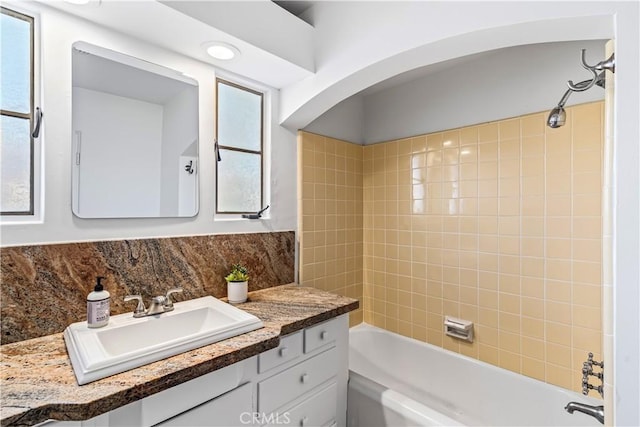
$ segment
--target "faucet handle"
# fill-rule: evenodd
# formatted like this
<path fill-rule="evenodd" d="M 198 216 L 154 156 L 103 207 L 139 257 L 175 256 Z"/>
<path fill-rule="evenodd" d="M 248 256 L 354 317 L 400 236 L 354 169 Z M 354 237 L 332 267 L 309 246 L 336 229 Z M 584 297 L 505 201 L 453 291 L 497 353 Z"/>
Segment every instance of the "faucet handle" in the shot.
<path fill-rule="evenodd" d="M 173 309 L 173 302 L 170 296 L 175 293 L 179 293 L 183 292 L 183 288 L 179 287 L 175 288 L 173 288 L 168 290 L 165 297 L 165 308 L 168 309 Z"/>
<path fill-rule="evenodd" d="M 139 316 L 144 314 L 146 310 L 146 308 L 144 304 L 143 299 L 141 295 L 128 295 L 123 298 L 125 302 L 133 300 L 137 300 L 138 302 L 136 309 L 134 311 L 134 317 L 139 317 Z"/>

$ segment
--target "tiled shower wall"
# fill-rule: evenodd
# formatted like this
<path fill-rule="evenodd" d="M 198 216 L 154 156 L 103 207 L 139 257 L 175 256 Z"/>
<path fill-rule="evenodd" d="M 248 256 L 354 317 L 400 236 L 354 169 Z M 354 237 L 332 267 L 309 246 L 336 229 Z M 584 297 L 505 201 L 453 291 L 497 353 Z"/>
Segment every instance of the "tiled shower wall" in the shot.
<path fill-rule="evenodd" d="M 364 147 L 364 321 L 564 388 L 580 390 L 581 368 L 589 350 L 601 360 L 601 254 L 602 250 L 601 205 L 603 127 L 603 102 L 567 108 L 567 125 L 554 130 L 545 126 L 546 112 Z M 443 322 L 445 314 L 475 322 L 476 339 L 472 345 L 443 335 Z"/>
<path fill-rule="evenodd" d="M 300 132 L 298 136 L 298 212 L 300 248 L 299 273 L 300 285 L 311 286 L 361 300 L 359 309 L 350 313 L 350 324 L 354 325 L 362 322 L 363 268 L 363 237 L 362 160 L 363 146 L 305 132 Z"/>
<path fill-rule="evenodd" d="M 598 361 L 602 356 L 601 301 L 603 102 L 598 102 L 567 108 L 567 125 L 554 130 L 545 126 L 546 112 L 363 147 L 301 131 L 299 139 L 299 184 L 301 253 L 300 282 L 361 299 L 365 322 L 569 389 L 580 390 L 581 366 L 590 350 Z M 443 318 L 447 315 L 475 321 L 476 341 L 471 345 L 443 335 Z M 359 244 L 363 244 L 364 256 L 360 256 Z M 357 324 L 361 312 L 351 322 Z M 364 289 L 361 279 L 364 266 Z"/>

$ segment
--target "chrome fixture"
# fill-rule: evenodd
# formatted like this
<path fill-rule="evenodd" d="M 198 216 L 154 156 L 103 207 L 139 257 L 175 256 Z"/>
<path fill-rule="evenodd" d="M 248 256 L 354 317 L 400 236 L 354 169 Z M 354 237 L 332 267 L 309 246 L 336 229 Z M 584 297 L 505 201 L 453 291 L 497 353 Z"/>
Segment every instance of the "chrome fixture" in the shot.
<path fill-rule="evenodd" d="M 593 406 L 576 402 L 570 402 L 565 406 L 565 410 L 571 414 L 575 411 L 581 412 L 585 414 L 589 415 L 595 418 L 602 424 L 604 424 L 604 406 Z"/>
<path fill-rule="evenodd" d="M 166 296 L 156 296 L 152 298 L 151 303 L 148 309 L 146 308 L 141 295 L 128 295 L 124 297 L 124 302 L 135 300 L 139 301 L 138 302 L 137 306 L 133 313 L 133 317 L 136 318 L 159 314 L 160 314 L 174 310 L 173 302 L 171 299 L 171 295 L 179 292 L 183 292 L 183 288 L 173 288 L 166 292 Z"/>
<path fill-rule="evenodd" d="M 587 361 L 583 363 L 582 374 L 583 374 L 582 383 L 582 393 L 587 396 L 590 390 L 596 390 L 603 398 L 604 390 L 603 384 L 604 382 L 604 361 L 598 362 L 593 360 L 593 353 L 588 353 L 588 357 Z M 594 386 L 589 383 L 589 376 L 594 376 L 600 380 L 600 385 Z M 600 372 L 595 372 L 594 374 L 593 367 L 595 366 L 600 368 Z"/>
<path fill-rule="evenodd" d="M 615 73 L 615 57 L 613 53 L 607 60 L 600 62 L 592 67 L 586 63 L 585 56 L 586 50 L 582 48 L 581 55 L 582 67 L 593 73 L 593 77 L 575 84 L 570 79 L 567 84 L 569 88 L 565 93 L 556 107 L 551 110 L 547 120 L 547 125 L 552 128 L 557 128 L 564 125 L 566 121 L 566 112 L 563 108 L 569 97 L 572 92 L 582 92 L 587 90 L 596 85 L 605 88 L 605 71 L 608 70 Z"/>
<path fill-rule="evenodd" d="M 582 392 L 584 395 L 588 395 L 589 391 L 593 389 L 599 392 L 600 396 L 603 397 L 604 392 L 604 388 L 603 384 L 604 380 L 604 361 L 593 361 L 593 353 L 589 352 L 587 361 L 583 363 L 582 374 L 583 374 L 582 383 Z M 600 423 L 604 424 L 604 406 L 593 406 L 584 404 L 577 402 L 569 402 L 564 409 L 571 414 L 575 411 L 581 412 L 596 418 Z M 600 385 L 594 386 L 589 383 L 589 376 L 594 376 L 600 380 Z M 594 366 L 599 367 L 600 371 L 594 373 L 593 368 Z"/>
<path fill-rule="evenodd" d="M 568 81 L 568 86 L 571 90 L 579 92 L 588 90 L 596 83 L 602 73 L 603 74 L 606 69 L 614 73 L 615 73 L 615 54 L 612 54 L 607 60 L 599 62 L 597 65 L 591 66 L 586 63 L 585 57 L 586 49 L 581 49 L 581 60 L 583 68 L 591 72 L 592 72 L 593 76 L 589 84 L 585 87 L 577 85 L 574 85 L 572 81 Z"/>

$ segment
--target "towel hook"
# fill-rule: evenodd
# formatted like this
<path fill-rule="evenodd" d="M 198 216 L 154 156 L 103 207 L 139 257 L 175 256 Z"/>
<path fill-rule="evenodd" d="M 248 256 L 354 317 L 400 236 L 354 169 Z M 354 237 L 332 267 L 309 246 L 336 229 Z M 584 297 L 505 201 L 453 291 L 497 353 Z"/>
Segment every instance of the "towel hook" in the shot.
<path fill-rule="evenodd" d="M 190 175 L 194 173 L 195 169 L 194 171 L 193 164 L 193 160 L 190 160 L 188 164 L 186 164 L 184 168 L 186 172 Z"/>

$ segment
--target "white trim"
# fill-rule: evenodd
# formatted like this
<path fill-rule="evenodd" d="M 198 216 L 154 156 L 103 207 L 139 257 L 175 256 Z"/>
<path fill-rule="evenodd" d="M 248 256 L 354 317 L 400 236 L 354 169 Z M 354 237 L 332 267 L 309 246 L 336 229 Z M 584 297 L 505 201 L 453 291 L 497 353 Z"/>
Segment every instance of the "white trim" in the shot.
<path fill-rule="evenodd" d="M 36 107 L 40 107 L 43 113 L 43 117 L 40 132 L 40 136 L 34 140 L 33 149 L 33 214 L 29 215 L 0 215 L 0 225 L 5 226 L 32 224 L 41 224 L 44 220 L 44 148 L 46 133 L 46 108 L 43 107 L 42 86 L 42 81 L 43 77 L 41 55 L 41 24 L 40 13 L 28 8 L 23 7 L 23 3 L 18 3 L 7 1 L 1 5 L 5 8 L 30 17 L 33 19 L 33 104 L 34 113 Z"/>
<path fill-rule="evenodd" d="M 217 79 L 221 79 L 254 91 L 259 92 L 263 95 L 263 107 L 262 121 L 263 132 L 262 150 L 261 154 L 262 158 L 262 183 L 263 205 L 261 209 L 269 205 L 270 207 L 263 215 L 260 220 L 268 220 L 272 218 L 271 213 L 271 186 L 272 158 L 271 154 L 272 148 L 272 130 L 271 121 L 273 117 L 273 91 L 278 90 L 268 86 L 254 81 L 245 77 L 223 71 L 216 70 L 215 79 L 214 90 L 217 91 Z M 214 198 L 215 202 L 213 213 L 214 221 L 257 221 L 242 218 L 241 214 L 237 214 L 217 213 L 217 194 Z M 214 118 L 214 135 L 217 135 L 217 114 Z M 217 93 L 214 92 L 214 100 L 217 100 Z M 215 191 L 217 191 L 217 182 L 214 182 Z M 214 109 L 217 112 L 217 104 Z M 215 166 L 217 170 L 217 160 Z M 217 178 L 217 171 L 215 175 Z"/>

